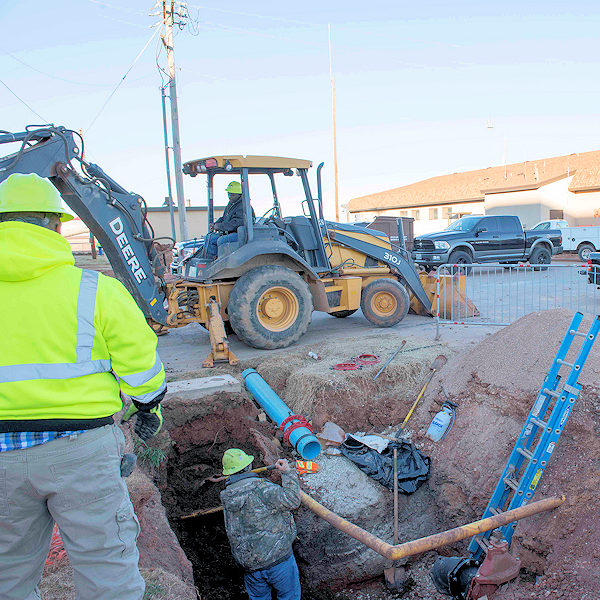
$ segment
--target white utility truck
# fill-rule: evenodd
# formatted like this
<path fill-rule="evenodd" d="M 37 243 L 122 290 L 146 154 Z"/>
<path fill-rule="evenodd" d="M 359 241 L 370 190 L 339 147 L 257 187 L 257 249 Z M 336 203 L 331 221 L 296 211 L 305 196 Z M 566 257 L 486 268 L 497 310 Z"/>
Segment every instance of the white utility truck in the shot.
<path fill-rule="evenodd" d="M 577 253 L 582 261 L 588 262 L 590 253 L 600 250 L 600 226 L 583 226 L 571 227 L 566 220 L 547 220 L 537 223 L 531 230 L 559 229 L 562 234 L 562 246 L 564 252 L 568 252 Z"/>

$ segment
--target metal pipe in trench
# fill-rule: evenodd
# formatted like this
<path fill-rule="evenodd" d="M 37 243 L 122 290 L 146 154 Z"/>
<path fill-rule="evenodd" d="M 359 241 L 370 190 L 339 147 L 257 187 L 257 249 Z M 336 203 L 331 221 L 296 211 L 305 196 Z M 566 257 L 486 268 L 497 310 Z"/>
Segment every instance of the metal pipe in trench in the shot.
<path fill-rule="evenodd" d="M 242 371 L 245 385 L 256 401 L 265 411 L 270 418 L 280 427 L 283 421 L 294 414 L 265 381 L 253 368 Z M 305 460 L 313 460 L 321 453 L 321 445 L 315 435 L 306 427 L 294 427 L 289 436 L 290 443 Z M 293 419 L 285 425 L 284 432 L 294 425 L 300 419 Z"/>
<path fill-rule="evenodd" d="M 381 555 L 393 561 L 448 545 L 484 532 L 489 531 L 516 521 L 560 506 L 566 500 L 565 496 L 547 498 L 506 512 L 483 519 L 443 532 L 394 546 L 380 539 L 329 510 L 305 493 L 301 491 L 301 500 L 303 504 L 318 516 L 326 521 L 336 528 L 357 540 Z"/>

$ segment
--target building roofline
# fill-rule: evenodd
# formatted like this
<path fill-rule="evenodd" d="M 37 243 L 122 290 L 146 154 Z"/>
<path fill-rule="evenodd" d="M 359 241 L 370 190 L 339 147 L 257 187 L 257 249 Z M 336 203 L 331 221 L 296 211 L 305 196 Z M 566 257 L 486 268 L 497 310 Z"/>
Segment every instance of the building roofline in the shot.
<path fill-rule="evenodd" d="M 483 194 L 492 194 L 508 192 L 535 190 L 546 185 L 562 180 L 575 174 L 576 169 L 574 169 L 567 173 L 563 173 L 555 177 L 529 184 L 516 185 L 498 188 L 482 189 Z"/>
<path fill-rule="evenodd" d="M 440 206 L 447 206 L 457 204 L 465 204 L 470 203 L 483 202 L 485 198 L 482 195 L 481 197 L 465 199 L 458 199 L 446 201 L 437 201 L 430 203 L 424 203 L 412 205 L 387 205 L 383 207 L 375 207 L 355 209 L 348 209 L 348 212 L 352 213 L 369 212 L 387 210 L 407 210 L 423 208 L 430 208 Z"/>

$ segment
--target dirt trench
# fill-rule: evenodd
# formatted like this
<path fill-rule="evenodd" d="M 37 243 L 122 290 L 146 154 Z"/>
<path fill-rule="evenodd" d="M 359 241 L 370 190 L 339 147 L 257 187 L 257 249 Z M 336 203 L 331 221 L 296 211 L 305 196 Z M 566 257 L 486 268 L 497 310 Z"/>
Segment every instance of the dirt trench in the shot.
<path fill-rule="evenodd" d="M 320 348 L 324 362 L 316 363 L 306 357 L 306 347 L 253 365 L 292 409 L 310 418 L 317 430 L 330 419 L 349 431 L 383 431 L 402 422 L 429 371 L 434 356 L 445 351 L 451 360 L 435 379 L 408 426 L 418 448 L 432 459 L 430 479 L 412 495 L 400 497 L 400 541 L 407 541 L 479 519 L 533 402 L 554 350 L 548 347 L 548 330 L 555 331 L 557 340 L 565 333 L 567 315 L 551 315 L 543 328 L 535 316 L 492 335 L 467 354 L 455 355 L 438 346 L 403 356 L 376 383 L 371 379 L 376 369 L 341 374 L 330 370 L 326 364 L 345 360 L 359 344 L 368 351 L 377 351 L 376 339 L 337 341 L 337 347 Z M 258 421 L 259 408 L 244 394 L 221 394 L 194 401 L 166 401 L 164 417 L 173 444 L 159 484 L 170 523 L 194 569 L 195 582 L 204 600 L 246 599 L 242 572 L 232 559 L 220 512 L 182 521 L 180 515 L 217 506 L 222 484 L 203 481 L 220 472 L 221 455 L 228 447 L 239 447 L 255 456 L 257 465 L 272 463 L 278 456 L 293 457 L 289 447 L 282 447 L 273 423 Z M 599 573 L 600 546 L 594 533 L 600 509 L 596 499 L 600 476 L 598 388 L 588 380 L 536 495 L 536 499 L 565 492 L 569 500 L 560 509 L 520 522 L 513 541 L 513 553 L 521 559 L 521 576 L 494 595 L 495 600 L 563 599 L 568 600 L 600 600 L 596 585 Z M 441 600 L 427 574 L 438 553 L 432 552 L 406 561 L 406 585 L 402 592 L 391 594 L 384 589 L 382 574 L 384 560 L 323 522 L 302 506 L 296 513 L 299 535 L 294 548 L 303 579 L 303 599 L 382 600 L 399 597 L 408 600 Z M 392 542 L 392 493 L 366 477 L 344 458 L 321 456 L 316 460 L 333 468 L 331 486 L 302 477 L 303 489 L 323 504 L 386 541 Z M 460 407 L 450 436 L 438 444 L 425 439 L 424 433 L 443 400 L 441 384 Z M 530 378 L 520 377 L 528 386 L 498 386 L 498 374 L 510 360 L 505 345 L 509 339 L 518 350 L 518 373 L 530 371 Z M 439 550 L 442 555 L 466 556 L 466 542 Z M 365 503 L 362 510 L 351 511 L 350 495 Z M 591 360 L 587 376 L 600 369 L 600 358 Z M 522 350 L 528 344 L 533 348 L 544 348 L 545 356 Z"/>
<path fill-rule="evenodd" d="M 273 463 L 279 456 L 295 459 L 289 446 L 283 447 L 274 423 L 258 421 L 259 407 L 245 394 L 223 394 L 197 400 L 165 402 L 163 412 L 171 441 L 166 466 L 161 469 L 159 486 L 170 523 L 194 569 L 194 580 L 203 600 L 230 600 L 247 598 L 243 585 L 243 574 L 232 558 L 224 527 L 222 512 L 181 520 L 183 514 L 219 506 L 223 484 L 206 481 L 208 477 L 220 473 L 222 452 L 231 447 L 238 447 L 255 456 L 257 465 Z M 304 361 L 302 350 L 287 357 L 285 365 L 278 359 L 270 359 L 257 366 L 276 391 L 292 405 L 300 398 L 305 412 L 317 429 L 327 420 L 334 420 L 349 431 L 378 431 L 401 422 L 421 387 L 432 359 L 441 351 L 436 345 L 423 357 L 423 350 L 405 356 L 376 382 L 372 381 L 376 368 L 332 376 L 326 367 Z M 384 559 L 317 518 L 302 506 L 295 515 L 299 532 L 295 550 L 301 573 L 304 597 L 319 600 L 361 598 L 392 598 L 382 585 L 382 570 L 387 564 Z M 337 462 L 329 473 L 342 479 L 318 487 L 307 475 L 302 478 L 303 490 L 334 509 L 343 503 L 350 479 L 370 503 L 348 517 L 360 526 L 391 542 L 393 505 L 391 492 L 371 480 L 344 458 L 320 456 L 321 464 Z M 401 497 L 401 539 L 411 539 L 442 529 L 445 523 L 439 519 L 435 492 L 427 483 L 411 497 Z M 407 578 L 405 592 L 420 586 L 428 577 L 424 569 Z M 313 395 L 298 393 L 299 375 Z M 299 374 L 298 361 L 314 372 Z M 341 465 L 346 470 L 338 476 Z M 434 557 L 427 557 L 428 566 Z"/>

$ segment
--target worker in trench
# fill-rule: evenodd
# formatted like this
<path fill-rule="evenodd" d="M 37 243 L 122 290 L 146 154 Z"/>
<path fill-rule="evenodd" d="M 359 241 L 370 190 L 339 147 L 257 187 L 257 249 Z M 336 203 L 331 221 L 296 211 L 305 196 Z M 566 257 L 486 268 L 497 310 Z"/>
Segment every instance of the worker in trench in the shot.
<path fill-rule="evenodd" d="M 277 600 L 300 600 L 301 592 L 298 569 L 292 549 L 292 543 L 296 536 L 296 527 L 291 510 L 296 509 L 301 505 L 298 472 L 285 460 L 276 461 L 276 469 L 281 472 L 282 486 L 272 483 L 251 472 L 254 457 L 236 448 L 225 451 L 223 458 L 223 474 L 228 476 L 225 489 L 221 493 L 221 499 L 224 510 L 225 525 L 233 556 L 245 570 L 244 581 L 250 600 L 271 600 L 271 592 L 275 589 Z"/>
<path fill-rule="evenodd" d="M 140 530 L 120 469 L 126 440 L 112 416 L 122 409 L 121 391 L 132 398 L 136 432 L 144 441 L 159 431 L 162 421 L 159 404 L 166 392 L 164 367 L 157 353 L 157 339 L 132 297 L 118 280 L 75 267 L 70 244 L 60 235 L 61 223 L 74 218 L 62 208 L 60 195 L 50 182 L 33 174 L 13 174 L 0 185 L 0 402 L 0 599 L 5 600 L 39 600 L 39 586 L 56 522 L 71 566 L 77 598 L 84 600 L 142 600 L 146 586 L 138 568 L 139 553 L 135 542 Z"/>
<path fill-rule="evenodd" d="M 236 242 L 238 239 L 237 228 L 244 225 L 242 194 L 242 188 L 240 182 L 235 181 L 231 181 L 226 188 L 229 201 L 222 216 L 209 226 L 210 232 L 205 236 L 206 250 L 205 257 L 211 259 L 217 258 L 218 253 L 218 247 L 223 244 L 229 242 Z M 254 221 L 255 216 L 252 210 L 252 220 Z"/>

